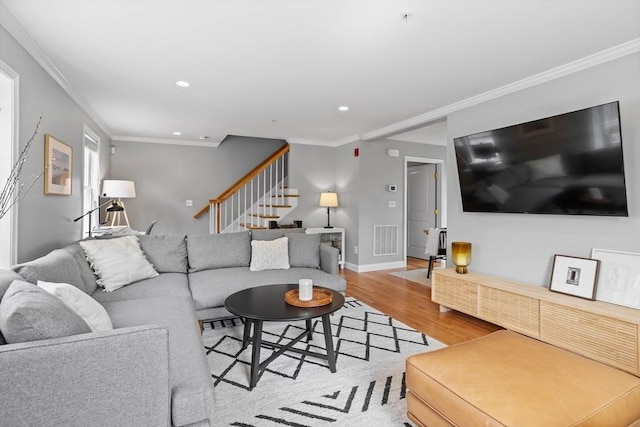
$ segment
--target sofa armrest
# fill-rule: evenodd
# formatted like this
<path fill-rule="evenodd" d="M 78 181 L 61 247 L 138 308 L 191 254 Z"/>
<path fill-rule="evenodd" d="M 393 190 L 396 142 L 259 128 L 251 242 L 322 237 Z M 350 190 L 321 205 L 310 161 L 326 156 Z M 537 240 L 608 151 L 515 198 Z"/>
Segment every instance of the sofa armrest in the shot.
<path fill-rule="evenodd" d="M 0 378 L 2 378 L 0 408 L 3 425 L 79 426 L 96 425 L 104 426 L 141 425 L 167 426 L 170 418 L 168 329 L 152 326 L 139 326 L 38 341 L 0 346 Z"/>
<path fill-rule="evenodd" d="M 329 245 L 321 244 L 320 247 L 320 269 L 330 274 L 339 274 L 339 250 Z"/>

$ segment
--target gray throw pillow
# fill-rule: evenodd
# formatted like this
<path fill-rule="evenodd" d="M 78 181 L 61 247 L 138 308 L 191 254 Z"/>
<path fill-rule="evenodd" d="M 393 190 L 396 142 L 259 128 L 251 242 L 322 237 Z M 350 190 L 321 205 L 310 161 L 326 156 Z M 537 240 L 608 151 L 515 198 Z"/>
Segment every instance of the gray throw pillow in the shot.
<path fill-rule="evenodd" d="M 290 267 L 305 267 L 320 269 L 320 234 L 306 234 L 294 232 L 284 234 L 288 237 L 289 253 L 289 261 Z"/>
<path fill-rule="evenodd" d="M 0 301 L 1 301 L 6 291 L 12 283 L 16 280 L 23 280 L 23 278 L 18 274 L 11 270 L 0 269 Z M 6 344 L 6 343 L 0 329 L 0 345 Z"/>
<path fill-rule="evenodd" d="M 284 237 L 284 231 L 281 229 L 271 229 L 269 230 L 251 230 L 251 236 L 252 240 L 274 240 L 279 238 Z"/>
<path fill-rule="evenodd" d="M 11 270 L 4 269 L 0 269 L 0 301 L 1 301 L 6 291 L 12 283 L 16 280 L 25 280 L 19 274 Z"/>
<path fill-rule="evenodd" d="M 187 235 L 187 247 L 189 264 L 191 272 L 210 269 L 232 267 L 249 267 L 251 258 L 251 241 L 249 231 L 245 232 L 227 233 L 207 235 Z"/>
<path fill-rule="evenodd" d="M 36 285 L 38 280 L 60 283 L 68 283 L 86 291 L 84 283 L 77 263 L 72 255 L 67 251 L 60 249 L 56 249 L 46 255 L 34 260 L 12 267 L 12 269 L 23 277 L 25 281 Z"/>
<path fill-rule="evenodd" d="M 8 288 L 0 304 L 0 329 L 7 343 L 15 343 L 67 336 L 91 332 L 89 326 L 79 315 L 75 313 L 56 297 L 32 284 L 17 279 Z"/>
<path fill-rule="evenodd" d="M 187 249 L 185 235 L 142 235 L 138 237 L 140 246 L 149 261 L 158 273 L 188 273 L 188 268 Z"/>

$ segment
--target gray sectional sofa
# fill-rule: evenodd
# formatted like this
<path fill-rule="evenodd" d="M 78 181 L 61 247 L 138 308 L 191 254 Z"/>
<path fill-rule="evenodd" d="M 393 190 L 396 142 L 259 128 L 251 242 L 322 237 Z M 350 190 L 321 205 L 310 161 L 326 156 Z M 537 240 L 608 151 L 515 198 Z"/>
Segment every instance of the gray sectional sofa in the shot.
<path fill-rule="evenodd" d="M 318 235 L 270 230 L 251 234 L 247 232 L 211 235 L 165 236 L 138 236 L 139 247 L 158 274 L 154 277 L 134 282 L 111 292 L 104 293 L 79 241 L 51 252 L 44 257 L 0 271 L 0 332 L 7 326 L 7 311 L 25 310 L 20 326 L 41 335 L 24 342 L 14 342 L 14 330 L 7 341 L 0 333 L 0 373 L 3 395 L 0 401 L 0 417 L 2 425 L 23 426 L 129 426 L 215 426 L 213 385 L 197 322 L 231 315 L 224 308 L 224 301 L 230 294 L 247 287 L 284 283 L 295 283 L 302 278 L 312 278 L 315 283 L 344 293 L 347 283 L 338 274 L 338 250 L 320 243 Z M 93 298 L 106 310 L 113 326 L 112 330 L 91 332 L 87 329 L 73 334 L 56 330 L 57 317 L 30 313 L 37 305 L 15 309 L 17 294 L 42 292 L 36 284 L 40 281 L 71 284 Z M 253 241 L 275 239 L 287 235 L 290 269 L 251 271 Z"/>

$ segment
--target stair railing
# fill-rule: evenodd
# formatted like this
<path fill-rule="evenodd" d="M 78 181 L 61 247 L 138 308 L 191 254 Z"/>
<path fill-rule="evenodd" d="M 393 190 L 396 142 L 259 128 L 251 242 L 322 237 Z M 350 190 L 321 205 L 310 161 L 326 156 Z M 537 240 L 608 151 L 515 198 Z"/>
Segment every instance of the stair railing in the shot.
<path fill-rule="evenodd" d="M 208 211 L 209 215 L 209 228 L 211 234 L 255 228 L 260 227 L 260 217 L 272 215 L 272 205 L 281 203 L 285 200 L 284 187 L 288 164 L 288 154 L 290 150 L 289 143 L 280 148 L 214 199 L 210 199 L 208 204 L 195 214 L 193 218 L 198 218 Z"/>

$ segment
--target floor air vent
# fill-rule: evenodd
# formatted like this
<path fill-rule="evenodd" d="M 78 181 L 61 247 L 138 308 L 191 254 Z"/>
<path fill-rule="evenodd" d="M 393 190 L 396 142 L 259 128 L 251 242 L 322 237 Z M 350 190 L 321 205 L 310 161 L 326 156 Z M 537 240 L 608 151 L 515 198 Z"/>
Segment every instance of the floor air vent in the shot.
<path fill-rule="evenodd" d="M 395 255 L 398 253 L 398 225 L 374 225 L 374 247 L 373 254 L 374 256 Z"/>

